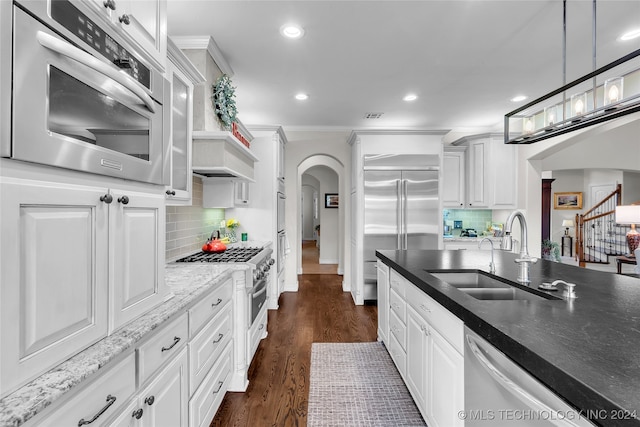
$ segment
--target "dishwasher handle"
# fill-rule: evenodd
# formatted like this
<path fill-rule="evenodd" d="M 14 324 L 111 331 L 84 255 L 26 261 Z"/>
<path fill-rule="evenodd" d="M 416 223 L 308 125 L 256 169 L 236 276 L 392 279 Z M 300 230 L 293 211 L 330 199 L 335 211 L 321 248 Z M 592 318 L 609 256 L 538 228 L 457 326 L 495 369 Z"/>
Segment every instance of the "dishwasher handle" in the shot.
<path fill-rule="evenodd" d="M 467 343 L 469 348 L 482 367 L 486 370 L 493 379 L 523 402 L 537 410 L 544 411 L 548 413 L 558 414 L 559 411 L 552 408 L 540 400 L 530 392 L 522 385 L 520 385 L 494 365 L 485 354 L 487 350 L 481 350 L 482 344 L 477 338 L 469 334 L 466 334 Z M 562 417 L 557 417 L 554 420 L 558 426 L 580 427 L 569 419 Z"/>

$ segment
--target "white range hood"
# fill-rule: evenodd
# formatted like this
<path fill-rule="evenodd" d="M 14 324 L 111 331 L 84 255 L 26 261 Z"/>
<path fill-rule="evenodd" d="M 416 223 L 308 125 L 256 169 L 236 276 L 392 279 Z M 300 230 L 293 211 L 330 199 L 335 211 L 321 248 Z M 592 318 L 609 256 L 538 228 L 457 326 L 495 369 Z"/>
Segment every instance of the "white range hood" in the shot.
<path fill-rule="evenodd" d="M 224 131 L 193 131 L 192 162 L 193 173 L 209 177 L 215 177 L 236 178 L 254 183 L 254 163 L 259 160 L 253 153 L 230 132 Z"/>

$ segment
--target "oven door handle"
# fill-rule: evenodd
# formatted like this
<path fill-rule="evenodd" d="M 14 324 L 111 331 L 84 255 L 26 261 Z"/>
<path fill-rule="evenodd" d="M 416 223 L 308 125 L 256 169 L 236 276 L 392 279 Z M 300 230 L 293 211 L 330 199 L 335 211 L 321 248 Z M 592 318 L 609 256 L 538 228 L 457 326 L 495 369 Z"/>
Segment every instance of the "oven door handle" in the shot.
<path fill-rule="evenodd" d="M 37 36 L 38 42 L 44 47 L 74 60 L 110 78 L 126 88 L 136 95 L 152 113 L 155 113 L 155 107 L 154 102 L 151 98 L 140 86 L 137 82 L 127 75 L 115 69 L 108 64 L 102 61 L 64 41 L 42 31 L 38 31 Z"/>
<path fill-rule="evenodd" d="M 257 292 L 253 293 L 253 298 L 254 298 L 260 295 L 265 292 L 266 292 L 267 288 L 266 284 L 265 286 L 261 287 L 263 288 Z"/>

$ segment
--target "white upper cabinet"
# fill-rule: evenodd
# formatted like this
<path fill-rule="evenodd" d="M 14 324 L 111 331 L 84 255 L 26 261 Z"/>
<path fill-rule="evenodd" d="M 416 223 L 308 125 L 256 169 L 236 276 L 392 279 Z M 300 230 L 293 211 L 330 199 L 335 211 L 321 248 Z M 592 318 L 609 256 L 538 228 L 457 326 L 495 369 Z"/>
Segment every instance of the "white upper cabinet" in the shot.
<path fill-rule="evenodd" d="M 517 207 L 517 146 L 504 144 L 502 134 L 484 134 L 465 137 L 455 142 L 455 146 L 445 148 L 443 160 L 443 207 L 448 208 L 512 209 Z"/>
<path fill-rule="evenodd" d="M 459 148 L 455 151 L 445 150 L 443 156 L 442 187 L 442 197 L 443 207 L 456 208 L 465 208 L 465 191 L 466 187 L 465 182 L 466 178 L 465 161 L 465 150 Z"/>
<path fill-rule="evenodd" d="M 173 42 L 168 38 L 168 51 L 169 61 L 167 65 L 167 78 L 171 83 L 171 91 L 168 104 L 171 148 L 169 158 L 170 181 L 165 190 L 168 205 L 191 205 L 192 195 L 192 140 L 193 106 L 193 92 L 194 84 L 202 83 L 205 79 Z"/>
<path fill-rule="evenodd" d="M 111 24 L 122 31 L 128 37 L 129 41 L 141 48 L 163 69 L 167 52 L 167 31 L 166 0 L 84 0 L 93 6 L 93 9 L 98 11 L 99 15 L 111 22 Z"/>

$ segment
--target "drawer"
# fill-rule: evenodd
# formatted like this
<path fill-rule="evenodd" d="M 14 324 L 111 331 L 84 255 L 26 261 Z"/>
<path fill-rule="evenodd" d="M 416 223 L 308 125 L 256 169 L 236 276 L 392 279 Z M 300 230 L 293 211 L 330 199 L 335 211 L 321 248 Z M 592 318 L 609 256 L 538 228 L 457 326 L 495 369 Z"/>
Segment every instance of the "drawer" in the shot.
<path fill-rule="evenodd" d="M 267 311 L 263 306 L 262 312 L 259 314 L 254 323 L 249 330 L 249 335 L 247 349 L 248 353 L 247 358 L 248 365 L 250 365 L 261 339 L 265 337 L 267 333 Z"/>
<path fill-rule="evenodd" d="M 205 326 L 188 344 L 189 350 L 190 382 L 189 386 L 190 396 L 193 394 L 232 338 L 232 304 L 228 303 L 221 309 L 223 310 Z"/>
<path fill-rule="evenodd" d="M 406 353 L 395 338 L 395 337 L 392 333 L 390 336 L 388 348 L 389 353 L 403 379 L 405 378 L 406 366 Z"/>
<path fill-rule="evenodd" d="M 228 388 L 231 377 L 231 351 L 232 345 L 228 344 L 221 356 L 214 366 L 209 372 L 189 402 L 189 427 L 208 427 L 216 413 Z"/>
<path fill-rule="evenodd" d="M 54 427 L 61 426 L 78 426 L 81 420 L 90 421 L 97 416 L 91 425 L 103 426 L 109 418 L 121 411 L 129 401 L 136 389 L 135 378 L 135 355 L 131 354 L 111 368 L 105 367 L 106 373 L 94 380 L 90 378 L 91 383 L 86 387 L 81 389 L 69 400 L 62 406 L 41 421 L 34 419 L 35 423 L 29 425 L 48 426 Z"/>
<path fill-rule="evenodd" d="M 405 297 L 405 291 L 407 280 L 394 270 L 390 269 L 389 279 L 390 283 L 390 288 L 396 291 L 396 293 L 404 299 Z"/>
<path fill-rule="evenodd" d="M 232 279 L 230 278 L 220 285 L 189 310 L 189 337 L 191 338 L 214 316 L 221 311 L 224 306 L 232 299 Z"/>
<path fill-rule="evenodd" d="M 188 333 L 188 318 L 187 313 L 185 313 L 165 326 L 161 326 L 159 332 L 137 349 L 138 367 L 138 375 L 139 385 L 143 385 L 162 365 L 170 360 L 186 346 Z"/>
<path fill-rule="evenodd" d="M 455 347 L 458 352 L 463 353 L 464 331 L 464 324 L 461 320 L 414 285 L 412 283 L 407 289 L 407 301 L 420 315 L 450 343 Z"/>
<path fill-rule="evenodd" d="M 391 311 L 393 311 L 402 322 L 406 324 L 406 304 L 404 299 L 397 294 L 395 290 L 391 289 L 389 295 L 389 303 Z"/>
<path fill-rule="evenodd" d="M 401 321 L 392 310 L 389 317 L 389 328 L 390 332 L 394 335 L 396 339 L 402 348 L 406 350 L 406 328 L 405 323 Z"/>

